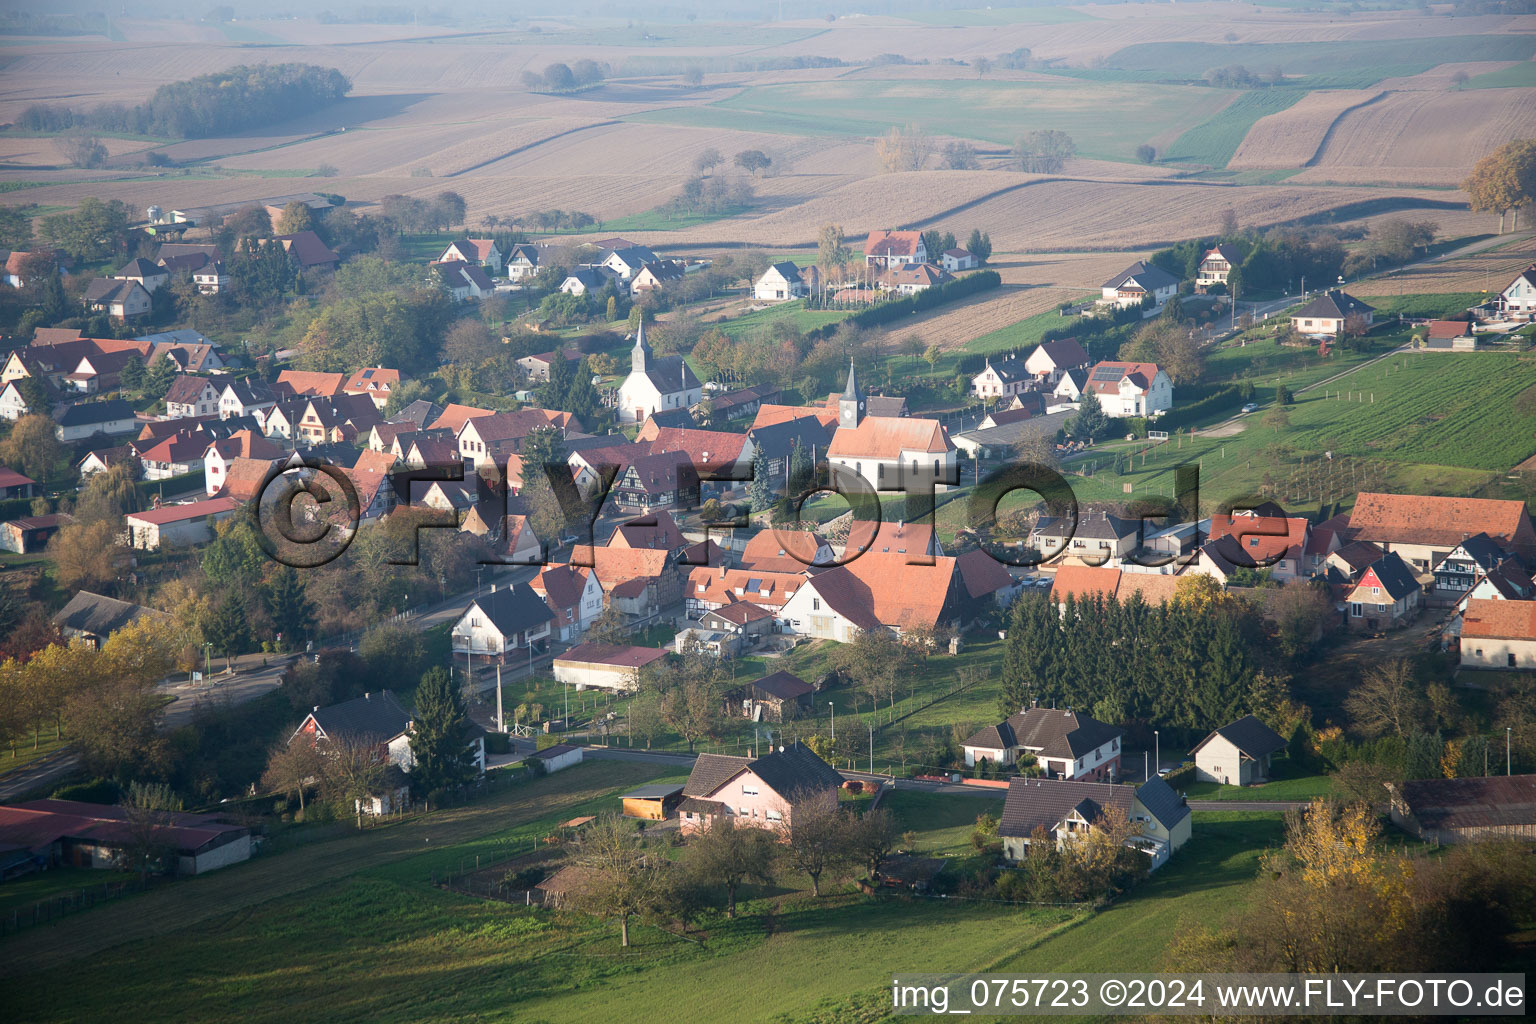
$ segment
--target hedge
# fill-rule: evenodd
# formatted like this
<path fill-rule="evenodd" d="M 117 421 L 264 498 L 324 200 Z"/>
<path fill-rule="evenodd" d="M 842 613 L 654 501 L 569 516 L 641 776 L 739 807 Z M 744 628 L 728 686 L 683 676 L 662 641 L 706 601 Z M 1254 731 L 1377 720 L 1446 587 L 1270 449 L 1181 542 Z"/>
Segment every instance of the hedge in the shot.
<path fill-rule="evenodd" d="M 173 495 L 196 487 L 205 491 L 206 487 L 204 471 L 200 469 L 194 472 L 155 481 L 139 480 L 134 484 L 138 491 L 142 508 L 149 508 L 156 497 L 163 493 Z"/>
<path fill-rule="evenodd" d="M 842 321 L 860 327 L 878 326 L 982 291 L 1000 287 L 1001 281 L 998 272 L 989 270 L 975 272 L 949 282 L 929 288 L 914 295 L 881 303 L 867 308 Z M 806 336 L 814 340 L 830 337 L 839 325 L 833 322 L 811 330 Z"/>
<path fill-rule="evenodd" d="M 1156 429 L 1170 432 L 1196 423 L 1215 414 L 1239 405 L 1245 400 L 1244 388 L 1236 385 L 1228 385 L 1212 393 L 1203 399 L 1174 408 L 1156 420 Z"/>
<path fill-rule="evenodd" d="M 27 498 L 0 500 L 0 523 L 17 518 L 30 516 L 33 499 Z"/>

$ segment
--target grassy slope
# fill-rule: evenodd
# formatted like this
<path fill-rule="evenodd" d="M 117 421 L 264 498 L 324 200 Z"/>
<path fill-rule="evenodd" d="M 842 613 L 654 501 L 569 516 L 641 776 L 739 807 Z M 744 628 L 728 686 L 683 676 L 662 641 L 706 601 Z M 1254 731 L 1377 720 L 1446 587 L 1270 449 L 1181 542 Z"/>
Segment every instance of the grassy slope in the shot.
<path fill-rule="evenodd" d="M 832 135 L 866 137 L 883 134 L 892 124 L 914 124 L 933 132 L 1011 145 L 1023 133 L 1038 129 L 1059 129 L 1072 135 L 1081 157 L 1133 161 L 1135 146 L 1158 134 L 1190 128 L 1211 116 L 1230 99 L 1230 92 L 1197 87 L 1085 82 L 1071 78 L 1056 82 L 934 81 L 888 81 L 858 79 L 749 88 L 729 99 L 708 106 L 668 109 L 632 115 L 629 120 L 738 129 L 743 114 L 750 114 L 753 130 L 805 136 Z"/>
<path fill-rule="evenodd" d="M 1333 451 L 1336 483 L 1327 489 L 1336 496 L 1350 491 L 1346 455 L 1387 463 L 1393 485 L 1422 493 L 1465 493 L 1533 453 L 1536 419 L 1514 412 L 1513 398 L 1536 382 L 1536 365 L 1500 353 L 1441 354 L 1399 355 L 1354 372 L 1334 385 L 1299 396 L 1289 411 L 1290 427 L 1279 433 L 1250 416 L 1240 434 L 1219 438 L 1197 437 L 1155 449 L 1128 474 L 1115 474 L 1102 464 L 1093 479 L 1071 478 L 1080 501 L 1122 496 L 1121 483 L 1134 483 L 1136 492 L 1171 493 L 1173 466 L 1201 462 L 1201 499 L 1206 503 L 1252 493 L 1267 473 L 1279 479 L 1289 474 L 1296 460 L 1285 448 L 1316 461 L 1320 452 Z M 1340 363 L 1319 364 L 1315 359 L 1310 367 L 1261 377 L 1260 401 L 1268 401 L 1277 379 L 1294 388 L 1339 371 Z"/>
<path fill-rule="evenodd" d="M 1467 82 L 1466 88 L 1522 88 L 1536 86 L 1536 62 L 1527 60 L 1513 66 L 1473 77 Z"/>
<path fill-rule="evenodd" d="M 1272 90 L 1253 90 L 1243 93 L 1208 120 L 1183 133 L 1159 158 L 1168 161 L 1186 161 L 1224 168 L 1256 121 L 1263 117 L 1287 109 L 1307 94 L 1302 89 L 1276 89 Z"/>

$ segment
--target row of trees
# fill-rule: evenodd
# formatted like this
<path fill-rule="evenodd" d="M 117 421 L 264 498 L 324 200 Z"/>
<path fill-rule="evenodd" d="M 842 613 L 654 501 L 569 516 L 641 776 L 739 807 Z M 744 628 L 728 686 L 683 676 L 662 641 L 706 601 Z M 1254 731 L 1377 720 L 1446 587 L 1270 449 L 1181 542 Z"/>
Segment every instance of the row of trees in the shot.
<path fill-rule="evenodd" d="M 180 138 L 201 138 L 245 130 L 310 113 L 343 99 L 351 89 L 351 82 L 336 69 L 307 64 L 287 63 L 274 65 L 240 66 L 159 87 L 148 100 L 138 105 L 106 104 L 87 111 L 54 104 L 33 104 L 24 110 L 17 122 L 32 131 L 59 131 L 80 127 L 109 131 Z"/>
<path fill-rule="evenodd" d="M 1096 596 L 1058 604 L 1039 598 L 1017 601 L 1009 621 L 1001 712 L 1010 715 L 1034 700 L 1045 706 L 1085 708 L 1107 723 L 1150 721 L 1197 731 L 1252 713 L 1263 715 L 1286 702 L 1285 681 L 1269 673 L 1270 660 L 1263 656 L 1269 640 L 1262 618 L 1245 600 L 1221 590 L 1208 575 L 1182 577 L 1171 601 L 1156 607 L 1135 598 L 1126 602 Z M 1293 616 L 1316 627 L 1327 606 L 1303 585 L 1286 596 L 1298 607 L 1280 612 L 1281 618 Z"/>
<path fill-rule="evenodd" d="M 571 901 L 581 910 L 619 922 L 621 945 L 628 947 L 630 919 L 689 922 L 704 909 L 715 906 L 734 918 L 738 895 L 744 886 L 769 883 L 788 874 L 805 875 L 818 898 L 823 881 L 862 872 L 873 880 L 903 839 L 891 813 L 880 809 L 859 815 L 830 803 L 798 799 L 793 817 L 772 830 L 736 824 L 733 818 L 718 816 L 690 837 L 679 860 L 672 860 L 661 843 L 638 834 L 631 823 L 615 815 L 605 815 L 583 832 L 573 863 L 582 871 Z"/>
<path fill-rule="evenodd" d="M 526 71 L 521 75 L 524 88 L 534 92 L 560 93 L 573 91 L 594 85 L 604 80 L 611 72 L 608 65 L 588 59 L 581 59 L 570 64 L 555 62 L 548 65 L 540 72 Z"/>

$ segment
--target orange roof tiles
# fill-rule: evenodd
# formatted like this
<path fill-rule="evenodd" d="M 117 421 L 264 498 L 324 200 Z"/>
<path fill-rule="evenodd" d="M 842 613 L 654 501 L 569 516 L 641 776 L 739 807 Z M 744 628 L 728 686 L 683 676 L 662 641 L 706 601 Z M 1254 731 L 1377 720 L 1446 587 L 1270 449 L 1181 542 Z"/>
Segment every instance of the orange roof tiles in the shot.
<path fill-rule="evenodd" d="M 842 428 L 837 430 L 828 448 L 829 458 L 867 458 L 897 461 L 907 451 L 942 453 L 955 450 L 944 427 L 938 420 L 917 418 L 867 417 L 855 428 Z"/>
<path fill-rule="evenodd" d="M 830 408 L 819 406 L 792 406 L 772 404 L 764 404 L 760 406 L 750 429 L 753 430 L 806 417 L 814 417 L 829 429 L 835 427 L 838 421 L 838 412 L 835 404 Z"/>
<path fill-rule="evenodd" d="M 1536 601 L 1517 601 L 1482 599 L 1473 599 L 1468 601 L 1463 618 L 1462 634 L 1464 638 L 1536 640 Z"/>
<path fill-rule="evenodd" d="M 1481 532 L 1508 545 L 1529 546 L 1536 540 L 1525 504 L 1517 500 L 1509 500 L 1391 494 L 1364 492 L 1359 494 L 1349 519 L 1350 528 L 1356 538 L 1379 543 L 1434 545 L 1456 545 L 1468 536 Z"/>

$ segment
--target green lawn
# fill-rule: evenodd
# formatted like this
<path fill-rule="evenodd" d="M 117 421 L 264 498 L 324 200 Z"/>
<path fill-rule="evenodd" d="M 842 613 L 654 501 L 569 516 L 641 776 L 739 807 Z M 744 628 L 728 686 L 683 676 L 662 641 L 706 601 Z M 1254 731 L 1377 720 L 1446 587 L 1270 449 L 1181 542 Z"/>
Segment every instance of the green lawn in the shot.
<path fill-rule="evenodd" d="M 732 318 L 718 325 L 718 329 L 734 339 L 752 336 L 770 329 L 776 322 L 787 321 L 798 331 L 802 333 L 832 323 L 837 323 L 852 315 L 855 310 L 811 310 L 806 308 L 802 299 L 775 304 Z"/>
<path fill-rule="evenodd" d="M 103 892 L 103 887 L 134 880 L 137 876 L 131 872 L 119 872 L 70 867 L 57 867 L 51 869 L 22 876 L 0 884 L 0 918 L 8 918 L 13 910 L 18 910 L 24 922 L 34 904 L 45 903 L 61 897 L 78 897 L 83 890 L 92 890 L 99 899 Z"/>
<path fill-rule="evenodd" d="M 1328 776 L 1311 773 L 1293 765 L 1285 755 L 1280 754 L 1272 761 L 1271 780 L 1265 784 L 1243 787 L 1207 782 L 1193 782 L 1181 788 L 1189 800 L 1235 801 L 1272 801 L 1281 802 L 1309 800 L 1315 797 L 1328 796 L 1334 792 L 1333 782 Z"/>
<path fill-rule="evenodd" d="M 1437 38 L 1431 50 L 1419 39 L 1362 38 L 1349 40 L 1272 43 L 1244 43 L 1164 42 L 1135 44 L 1112 54 L 1105 62 L 1106 67 L 1164 79 L 1200 79 L 1213 68 L 1241 65 L 1258 74 L 1279 66 L 1288 76 L 1305 75 L 1304 85 L 1312 87 L 1363 88 L 1388 77 L 1416 74 L 1442 63 L 1469 61 L 1529 60 L 1534 46 L 1528 37 L 1512 35 L 1449 35 Z"/>
<path fill-rule="evenodd" d="M 654 209 L 604 222 L 604 231 L 618 233 L 628 232 L 680 230 L 690 228 L 735 216 L 749 210 L 749 206 L 738 206 L 715 212 L 697 212 L 673 213 L 659 207 Z"/>
<path fill-rule="evenodd" d="M 1195 815 L 1192 840 L 1165 868 L 1106 910 L 861 896 L 834 882 L 821 899 L 810 897 L 804 878 L 784 875 L 773 887 L 746 887 L 737 919 L 706 914 L 689 940 L 641 923 L 631 926 L 632 947 L 620 949 L 614 924 L 573 913 L 544 911 L 467 897 L 431 886 L 432 877 L 476 862 L 489 866 L 534 845 L 562 819 L 611 807 L 625 785 L 474 839 L 431 844 L 432 817 L 404 828 L 428 838 L 419 854 L 370 865 L 366 858 L 330 859 L 342 873 L 216 918 L 92 954 L 87 985 L 76 963 L 6 980 L 8 1020 L 290 1021 L 298 1008 L 325 1005 L 328 1019 L 397 1022 L 606 1020 L 618 1016 L 635 1021 L 874 1021 L 884 1019 L 892 971 L 1046 971 L 1156 969 L 1169 943 L 1189 921 L 1217 922 L 1246 901 L 1261 851 L 1282 839 L 1279 815 L 1228 813 Z M 1001 802 L 994 797 L 896 792 L 887 798 L 900 823 L 915 832 L 915 850 L 967 858 L 970 821 Z M 326 855 L 326 848 L 364 842 L 353 837 L 263 859 L 268 872 Z M 135 898 L 135 913 L 164 913 L 180 885 Z M 227 887 L 253 866 L 222 872 L 211 893 Z M 600 777 L 593 765 L 568 773 L 587 786 Z M 743 978 L 793 978 L 793 984 L 743 985 Z M 399 829 L 380 829 L 372 841 L 389 843 Z M 617 766 L 604 766 L 613 783 Z"/>
<path fill-rule="evenodd" d="M 1510 67 L 1471 77 L 1465 88 L 1527 88 L 1536 86 L 1536 62 L 1525 60 Z"/>
<path fill-rule="evenodd" d="M 1283 499 L 1316 501 L 1320 492 L 1331 501 L 1354 493 L 1350 474 L 1356 459 L 1384 467 L 1391 485 L 1415 493 L 1470 493 L 1536 451 L 1536 418 L 1516 412 L 1513 399 L 1536 382 L 1536 364 L 1504 353 L 1404 353 L 1357 370 L 1335 383 L 1298 396 L 1288 411 L 1289 426 L 1279 429 L 1263 423 L 1263 413 L 1243 419 L 1243 432 L 1225 437 L 1181 437 L 1149 451 L 1128 468 L 1107 458 L 1072 463 L 1078 474 L 1069 478 L 1080 500 L 1124 500 L 1122 484 L 1131 483 L 1135 494 L 1172 494 L 1174 466 L 1198 463 L 1203 505 L 1254 493 L 1269 477 Z M 1270 402 L 1277 380 L 1294 388 L 1337 372 L 1334 364 L 1321 363 L 1259 379 L 1259 401 Z M 1285 483 L 1294 472 L 1304 476 L 1295 486 Z M 1334 452 L 1333 461 L 1321 460 L 1321 452 Z"/>
<path fill-rule="evenodd" d="M 969 27 L 1022 24 L 1059 24 L 1097 19 L 1076 9 L 1063 6 L 1008 7 L 961 10 L 915 11 L 901 15 L 904 19 L 939 26 L 958 26 Z"/>
<path fill-rule="evenodd" d="M 1159 160 L 1195 162 L 1219 168 L 1225 166 L 1257 120 L 1288 108 L 1307 94 L 1304 89 L 1282 88 L 1245 91 L 1207 120 L 1180 135 L 1164 153 L 1159 154 Z"/>
<path fill-rule="evenodd" d="M 1466 309 L 1483 301 L 1487 297 L 1479 292 L 1463 293 L 1439 293 L 1400 295 L 1356 296 L 1376 308 L 1377 318 L 1399 315 L 1414 317 L 1446 318 L 1465 313 Z M 1365 282 L 1359 287 L 1368 289 L 1372 282 Z"/>
<path fill-rule="evenodd" d="M 1106 82 L 1092 83 L 1064 78 L 1059 82 L 1006 82 L 979 80 L 888 81 L 859 78 L 818 82 L 752 87 L 731 98 L 705 106 L 665 109 L 631 115 L 628 120 L 735 129 L 747 115 L 756 131 L 807 136 L 877 136 L 894 124 L 914 124 L 932 132 L 1010 145 L 1030 130 L 1057 129 L 1070 133 L 1081 157 L 1133 161 L 1136 147 L 1155 135 L 1187 130 L 1207 120 L 1233 98 L 1229 91 L 1198 87 Z"/>
<path fill-rule="evenodd" d="M 0 750 L 0 777 L 25 766 L 38 759 L 53 753 L 63 748 L 67 741 L 57 736 L 48 736 L 45 730 L 34 749 L 30 736 L 23 737 L 17 744 L 13 752 L 9 746 Z"/>

